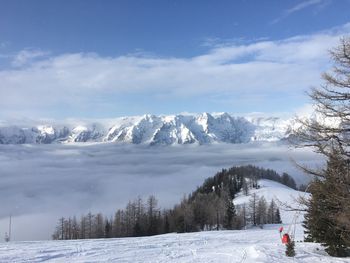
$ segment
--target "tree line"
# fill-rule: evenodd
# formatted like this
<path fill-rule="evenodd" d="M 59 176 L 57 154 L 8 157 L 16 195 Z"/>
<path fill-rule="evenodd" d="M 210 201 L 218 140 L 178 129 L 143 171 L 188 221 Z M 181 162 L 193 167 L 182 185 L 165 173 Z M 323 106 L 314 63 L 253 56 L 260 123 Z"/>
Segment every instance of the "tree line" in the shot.
<path fill-rule="evenodd" d="M 78 219 L 74 216 L 67 218 L 61 217 L 58 222 L 52 239 L 79 239 L 147 236 L 175 232 L 192 232 L 206 230 L 237 229 L 241 229 L 251 225 L 261 227 L 265 224 L 281 223 L 280 211 L 274 199 L 268 203 L 263 196 L 259 197 L 257 194 L 253 193 L 248 203 L 235 206 L 233 200 L 237 194 L 248 195 L 252 188 L 259 189 L 258 178 L 268 178 L 280 181 L 282 177 L 272 170 L 250 166 L 234 167 L 220 171 L 213 177 L 206 179 L 204 183 L 193 192 L 184 198 L 171 209 L 161 209 L 158 205 L 158 200 L 152 195 L 145 200 L 140 197 L 128 202 L 125 208 L 117 210 L 113 216 L 104 216 L 100 213 L 94 214 L 90 213 L 83 215 Z"/>

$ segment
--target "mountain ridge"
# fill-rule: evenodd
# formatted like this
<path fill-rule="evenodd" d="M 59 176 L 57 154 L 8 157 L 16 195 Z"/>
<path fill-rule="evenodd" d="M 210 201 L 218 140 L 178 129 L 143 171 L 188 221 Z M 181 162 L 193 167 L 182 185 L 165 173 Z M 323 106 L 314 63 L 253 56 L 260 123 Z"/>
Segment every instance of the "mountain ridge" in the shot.
<path fill-rule="evenodd" d="M 291 120 L 273 116 L 269 117 L 248 117 L 236 116 L 226 113 L 219 113 L 211 114 L 206 112 L 199 114 L 155 115 L 148 114 L 141 116 L 123 117 L 117 118 L 107 123 L 96 121 L 89 123 L 83 123 L 79 122 L 67 124 L 48 124 L 44 122 L 39 125 L 27 125 L 23 126 L 15 125 L 4 125 L 0 126 L 0 144 L 39 144 L 62 143 L 105 142 L 156 145 L 191 144 L 232 143 L 246 143 L 254 141 L 277 141 L 285 139 L 289 136 L 289 127 Z"/>

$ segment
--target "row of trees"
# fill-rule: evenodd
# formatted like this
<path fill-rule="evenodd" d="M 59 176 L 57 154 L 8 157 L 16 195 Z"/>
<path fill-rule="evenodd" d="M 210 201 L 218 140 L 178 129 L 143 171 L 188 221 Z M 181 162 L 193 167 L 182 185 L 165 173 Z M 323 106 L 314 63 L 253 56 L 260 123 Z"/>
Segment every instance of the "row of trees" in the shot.
<path fill-rule="evenodd" d="M 258 182 L 254 180 L 252 176 L 247 177 L 246 171 L 251 169 L 260 170 L 257 167 L 247 166 L 245 171 L 244 166 L 236 170 L 233 168 L 219 172 L 215 176 L 208 179 L 192 193 L 188 196 L 183 198 L 179 204 L 175 205 L 172 209 L 162 210 L 158 205 L 157 199 L 152 195 L 145 201 L 140 197 L 135 200 L 128 203 L 124 209 L 120 209 L 111 217 L 105 217 L 101 213 L 95 214 L 90 213 L 82 216 L 77 221 L 76 217 L 68 218 L 60 218 L 57 224 L 56 230 L 53 235 L 53 239 L 76 239 L 144 236 L 160 234 L 172 232 L 191 232 L 205 230 L 234 229 L 241 229 L 248 225 L 261 226 L 265 224 L 277 223 L 281 223 L 280 213 L 275 201 L 267 202 L 264 197 L 260 197 L 253 193 L 248 204 L 243 204 L 236 207 L 232 201 L 235 195 L 240 191 L 244 192 L 254 188 L 259 188 Z"/>
<path fill-rule="evenodd" d="M 248 225 L 261 226 L 268 224 L 281 223 L 279 209 L 273 199 L 268 205 L 264 198 L 253 194 L 248 204 L 243 204 L 238 206 L 237 213 L 232 202 L 226 204 L 222 204 L 217 207 L 213 206 L 216 202 L 220 202 L 218 198 L 211 195 L 204 197 L 204 195 L 191 204 L 185 199 L 171 210 L 165 210 L 161 211 L 157 206 L 144 205 L 142 199 L 140 198 L 133 202 L 129 202 L 125 209 L 117 211 L 114 216 L 109 218 L 99 213 L 95 214 L 89 213 L 86 215 L 81 216 L 78 221 L 76 217 L 60 218 L 57 224 L 56 229 L 52 237 L 59 240 L 78 239 L 105 238 L 145 236 L 175 232 L 191 232 L 203 230 L 241 229 Z M 147 201 L 158 202 L 152 195 Z"/>
<path fill-rule="evenodd" d="M 108 217 L 104 216 L 100 213 L 94 214 L 90 212 L 86 215 L 82 215 L 78 221 L 76 217 L 63 218 L 65 217 L 60 218 L 57 224 L 56 229 L 53 235 L 53 239 L 82 239 L 101 238 L 122 237 L 141 236 L 152 235 L 169 232 L 169 225 L 167 215 L 167 211 L 161 211 L 157 206 L 158 201 L 154 196 L 150 196 L 145 203 L 140 197 L 132 202 L 130 201 L 125 208 L 117 211 L 114 216 Z"/>
<path fill-rule="evenodd" d="M 269 205 L 264 197 L 264 196 L 259 197 L 259 196 L 254 193 L 253 192 L 252 196 L 249 201 L 248 206 L 248 213 L 249 211 L 248 217 L 244 220 L 248 220 L 247 221 L 244 225 L 250 224 L 256 226 L 258 225 L 261 226 L 265 224 L 278 224 L 282 223 L 280 215 L 280 212 L 278 207 L 274 200 L 272 199 Z M 243 206 L 242 210 L 246 209 L 245 208 L 245 204 L 243 204 Z M 244 213 L 243 213 L 243 219 L 244 217 Z"/>
<path fill-rule="evenodd" d="M 192 193 L 192 197 L 199 193 L 203 193 L 208 194 L 214 189 L 217 194 L 224 185 L 232 199 L 235 198 L 235 194 L 243 189 L 244 194 L 248 195 L 250 188 L 259 188 L 258 181 L 260 179 L 266 179 L 275 181 L 285 185 L 293 189 L 298 189 L 295 180 L 289 174 L 285 173 L 281 175 L 275 171 L 271 169 L 266 169 L 250 165 L 245 166 L 235 166 L 228 169 L 223 169 L 214 176 L 209 178 L 205 180 L 202 186 L 198 187 L 196 191 Z"/>

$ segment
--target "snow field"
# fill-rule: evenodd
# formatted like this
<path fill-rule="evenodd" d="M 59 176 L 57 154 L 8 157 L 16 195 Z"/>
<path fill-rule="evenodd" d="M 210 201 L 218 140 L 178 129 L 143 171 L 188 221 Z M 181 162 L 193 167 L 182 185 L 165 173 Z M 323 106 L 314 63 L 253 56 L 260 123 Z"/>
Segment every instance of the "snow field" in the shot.
<path fill-rule="evenodd" d="M 218 231 L 178 234 L 169 234 L 150 237 L 131 238 L 84 240 L 22 242 L 0 243 L 0 263 L 21 262 L 91 262 L 158 262 L 174 262 L 178 263 L 193 262 L 217 262 L 224 263 L 243 262 L 247 263 L 252 262 L 270 263 L 275 262 L 306 262 L 310 263 L 321 262 L 350 262 L 350 259 L 341 259 L 329 257 L 318 244 L 296 242 L 296 258 L 289 258 L 285 256 L 285 246 L 280 242 L 278 230 L 279 225 L 269 225 L 264 229 L 254 229 L 230 231 Z M 297 230 L 297 241 L 302 239 L 302 230 L 300 225 Z"/>
<path fill-rule="evenodd" d="M 329 263 L 350 262 L 350 259 L 331 258 L 319 244 L 302 242 L 303 238 L 303 229 L 300 223 L 304 218 L 301 214 L 297 220 L 295 237 L 296 245 L 296 258 L 289 258 L 285 256 L 285 246 L 281 242 L 278 230 L 281 225 L 265 225 L 264 229 L 252 228 L 244 230 L 224 231 L 215 231 L 178 234 L 174 233 L 170 234 L 148 237 L 84 240 L 52 241 L 40 241 L 0 243 L 0 263 L 27 262 L 35 263 L 44 262 L 92 262 L 128 262 L 132 263 L 143 262 L 153 263 L 168 262 L 180 263 L 193 262 L 243 263 L 302 262 L 310 263 L 321 262 Z M 259 180 L 260 189 L 250 189 L 248 197 L 241 193 L 233 200 L 236 206 L 248 203 L 253 193 L 264 197 L 268 202 L 273 198 L 282 202 L 296 205 L 295 200 L 301 195 L 306 195 L 302 192 L 296 191 L 279 183 L 268 180 Z M 293 220 L 295 213 L 281 210 L 281 216 L 284 223 L 284 229 L 287 230 Z"/>

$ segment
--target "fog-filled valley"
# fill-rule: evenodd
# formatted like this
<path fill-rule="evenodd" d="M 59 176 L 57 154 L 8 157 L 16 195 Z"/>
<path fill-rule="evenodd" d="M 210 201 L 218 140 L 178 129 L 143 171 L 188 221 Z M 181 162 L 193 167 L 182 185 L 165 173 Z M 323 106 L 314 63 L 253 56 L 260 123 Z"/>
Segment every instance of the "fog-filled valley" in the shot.
<path fill-rule="evenodd" d="M 140 196 L 144 197 L 153 194 L 159 199 L 159 205 L 163 208 L 168 208 L 180 200 L 185 194 L 189 194 L 206 179 L 222 169 L 237 165 L 253 164 L 261 167 L 273 169 L 280 173 L 287 172 L 294 177 L 298 184 L 304 183 L 310 179 L 297 169 L 294 162 L 314 166 L 321 162 L 320 157 L 309 151 L 293 149 L 282 143 L 217 144 L 200 146 L 190 145 L 164 146 L 142 146 L 123 144 L 85 144 L 63 145 L 59 144 L 43 145 L 0 145 L 0 161 L 2 181 L 1 190 L 0 233 L 7 231 L 9 214 L 12 215 L 13 227 L 12 239 L 17 240 L 50 239 L 55 223 L 60 216 L 70 216 L 77 213 L 98 212 L 112 215 L 116 209 L 124 207 L 128 201 Z"/>

